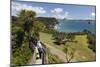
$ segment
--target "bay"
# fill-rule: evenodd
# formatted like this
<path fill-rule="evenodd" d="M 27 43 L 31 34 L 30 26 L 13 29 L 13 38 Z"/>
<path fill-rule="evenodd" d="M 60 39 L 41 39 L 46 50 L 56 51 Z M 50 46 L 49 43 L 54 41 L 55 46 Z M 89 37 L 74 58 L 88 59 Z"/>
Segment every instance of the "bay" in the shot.
<path fill-rule="evenodd" d="M 86 29 L 86 30 L 90 31 L 94 33 L 96 32 L 96 24 L 95 20 L 59 20 L 59 25 L 58 23 L 55 27 L 55 29 L 61 32 L 81 32 Z"/>

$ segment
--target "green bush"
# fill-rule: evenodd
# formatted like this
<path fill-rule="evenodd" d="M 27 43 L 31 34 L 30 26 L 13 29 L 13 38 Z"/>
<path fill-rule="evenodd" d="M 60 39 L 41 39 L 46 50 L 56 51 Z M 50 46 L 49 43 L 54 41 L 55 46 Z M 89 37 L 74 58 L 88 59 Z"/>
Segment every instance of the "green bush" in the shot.
<path fill-rule="evenodd" d="M 15 53 L 13 55 L 12 60 L 12 64 L 15 65 L 23 65 L 27 64 L 32 55 L 32 53 L 30 49 L 28 47 L 26 43 L 25 45 L 17 49 Z"/>
<path fill-rule="evenodd" d="M 96 35 L 94 34 L 89 34 L 87 35 L 89 46 L 87 46 L 95 52 L 96 52 Z"/>
<path fill-rule="evenodd" d="M 49 60 L 47 61 L 50 63 L 59 63 L 59 61 L 58 56 L 53 54 L 49 54 L 48 57 Z"/>

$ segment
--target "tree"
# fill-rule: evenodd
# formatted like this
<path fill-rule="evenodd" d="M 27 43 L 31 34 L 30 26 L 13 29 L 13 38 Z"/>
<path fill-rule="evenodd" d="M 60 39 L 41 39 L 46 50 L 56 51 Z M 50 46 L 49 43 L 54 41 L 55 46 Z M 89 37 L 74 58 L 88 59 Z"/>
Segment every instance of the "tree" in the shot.
<path fill-rule="evenodd" d="M 20 11 L 18 15 L 20 20 L 23 22 L 23 27 L 25 32 L 26 31 L 28 33 L 29 33 L 33 30 L 32 29 L 34 22 L 36 14 L 36 13 L 32 11 L 31 11 L 24 10 Z"/>
<path fill-rule="evenodd" d="M 21 65 L 26 64 L 31 57 L 32 56 L 32 52 L 30 48 L 29 47 L 29 42 L 30 44 L 29 38 L 31 33 L 34 33 L 32 32 L 35 18 L 36 13 L 32 11 L 23 10 L 18 13 L 18 17 L 17 18 L 15 17 L 12 18 L 12 57 L 13 55 L 12 59 L 12 63 L 15 65 Z"/>
<path fill-rule="evenodd" d="M 66 38 L 66 34 L 62 32 L 57 32 L 53 34 L 54 39 L 56 44 L 60 45 L 61 44 L 65 44 L 66 43 L 65 36 Z"/>
<path fill-rule="evenodd" d="M 45 28 L 45 26 L 43 22 L 39 21 L 35 21 L 34 26 L 34 30 L 37 31 L 43 31 Z"/>
<path fill-rule="evenodd" d="M 75 37 L 76 36 L 72 33 L 68 33 L 66 37 L 66 39 L 70 40 L 68 41 L 73 41 Z"/>
<path fill-rule="evenodd" d="M 70 47 L 67 45 L 65 45 L 63 49 L 63 51 L 64 51 L 66 55 L 66 59 L 68 63 L 71 62 L 72 58 L 73 59 L 75 55 L 75 49 L 71 47 Z"/>
<path fill-rule="evenodd" d="M 31 33 L 33 36 L 33 33 L 36 34 L 33 32 L 35 20 L 36 18 L 35 19 L 36 13 L 34 11 L 22 10 L 21 12 L 20 10 L 18 17 L 19 15 L 19 21 L 20 19 L 23 23 L 24 34 L 25 36 L 24 35 L 24 40 L 23 41 L 27 42 L 30 47 L 30 43 L 31 43 L 29 39 L 30 39 L 30 37 Z M 34 29 L 34 31 L 35 31 L 35 30 Z"/>

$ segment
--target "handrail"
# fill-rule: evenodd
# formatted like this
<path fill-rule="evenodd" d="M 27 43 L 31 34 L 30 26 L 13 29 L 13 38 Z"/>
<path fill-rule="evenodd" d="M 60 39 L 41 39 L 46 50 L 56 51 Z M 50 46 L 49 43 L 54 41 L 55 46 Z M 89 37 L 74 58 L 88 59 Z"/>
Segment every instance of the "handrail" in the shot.
<path fill-rule="evenodd" d="M 41 42 L 41 43 L 43 47 L 43 54 L 42 52 L 43 55 L 42 60 L 42 64 L 46 64 L 47 60 L 46 59 L 46 45 L 45 47 L 44 43 Z"/>
<path fill-rule="evenodd" d="M 47 62 L 47 57 L 46 54 L 47 56 L 46 49 L 46 45 L 44 43 L 40 42 L 43 47 L 42 60 L 42 64 L 46 64 Z M 30 40 L 30 45 L 29 45 L 32 50 L 34 50 L 33 54 L 34 52 L 34 59 L 32 60 L 36 61 L 36 53 L 34 49 L 36 46 L 36 42 L 32 37 Z M 33 64 L 34 64 L 34 63 L 33 62 Z"/>

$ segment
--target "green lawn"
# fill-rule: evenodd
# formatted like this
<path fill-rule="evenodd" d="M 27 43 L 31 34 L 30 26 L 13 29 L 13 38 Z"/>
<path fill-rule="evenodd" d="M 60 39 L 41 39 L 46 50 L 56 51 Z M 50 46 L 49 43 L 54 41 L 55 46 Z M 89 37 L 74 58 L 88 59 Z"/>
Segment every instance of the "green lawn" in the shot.
<path fill-rule="evenodd" d="M 76 41 L 77 39 L 77 43 L 75 43 L 67 42 L 66 45 L 69 45 L 69 48 L 73 48 L 77 51 L 75 51 L 75 56 L 74 57 L 75 61 L 93 61 L 97 58 L 95 58 L 95 54 L 92 50 L 87 47 L 88 43 L 87 45 L 87 35 L 76 35 L 75 38 Z M 59 45 L 55 45 L 53 42 L 55 41 L 52 39 L 52 35 L 50 34 L 45 33 L 41 32 L 40 33 L 40 38 L 42 42 L 55 47 L 61 50 L 61 48 L 62 50 L 64 45 L 60 45 L 59 47 Z"/>

